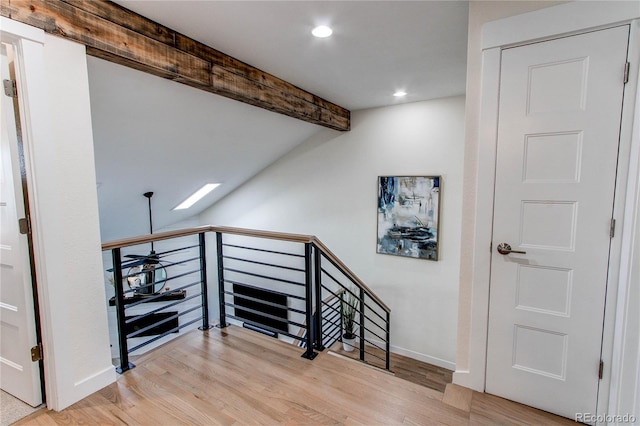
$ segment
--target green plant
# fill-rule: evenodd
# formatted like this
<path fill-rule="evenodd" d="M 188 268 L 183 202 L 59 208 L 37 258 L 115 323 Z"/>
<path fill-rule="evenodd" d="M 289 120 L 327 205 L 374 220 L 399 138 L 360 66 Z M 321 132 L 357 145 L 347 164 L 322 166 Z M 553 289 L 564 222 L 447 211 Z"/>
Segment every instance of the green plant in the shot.
<path fill-rule="evenodd" d="M 356 336 L 354 332 L 355 326 L 355 317 L 358 312 L 359 300 L 348 290 L 343 293 L 340 310 L 342 319 L 343 331 L 343 337 L 347 339 L 354 339 Z"/>

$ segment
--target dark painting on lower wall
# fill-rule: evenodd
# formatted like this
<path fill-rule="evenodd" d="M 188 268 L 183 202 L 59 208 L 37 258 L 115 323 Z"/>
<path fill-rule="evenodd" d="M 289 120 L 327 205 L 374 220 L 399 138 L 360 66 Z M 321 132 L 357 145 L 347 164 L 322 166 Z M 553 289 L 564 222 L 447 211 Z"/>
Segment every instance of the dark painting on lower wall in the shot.
<path fill-rule="evenodd" d="M 433 260 L 438 260 L 439 218 L 439 211 L 441 188 L 441 176 L 379 176 L 378 181 L 378 204 L 377 253 Z"/>

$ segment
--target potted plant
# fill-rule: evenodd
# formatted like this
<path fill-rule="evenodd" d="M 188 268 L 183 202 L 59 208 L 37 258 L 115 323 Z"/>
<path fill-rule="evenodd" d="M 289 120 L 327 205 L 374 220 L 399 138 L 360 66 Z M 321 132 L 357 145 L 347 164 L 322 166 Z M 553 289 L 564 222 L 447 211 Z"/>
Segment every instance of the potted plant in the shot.
<path fill-rule="evenodd" d="M 343 349 L 348 352 L 354 351 L 355 347 L 356 336 L 355 331 L 355 317 L 358 313 L 359 300 L 351 293 L 353 292 L 347 290 L 343 294 L 340 311 L 341 311 L 342 327 L 343 334 L 342 335 Z"/>

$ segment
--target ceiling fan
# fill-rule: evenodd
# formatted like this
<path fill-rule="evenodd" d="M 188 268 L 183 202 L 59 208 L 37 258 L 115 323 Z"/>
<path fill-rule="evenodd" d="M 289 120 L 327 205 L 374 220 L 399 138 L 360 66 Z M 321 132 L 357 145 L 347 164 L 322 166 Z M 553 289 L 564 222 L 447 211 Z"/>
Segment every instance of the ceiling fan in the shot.
<path fill-rule="evenodd" d="M 123 271 L 128 268 L 127 273 L 123 276 L 126 280 L 130 289 L 134 290 L 133 294 L 144 295 L 150 295 L 157 294 L 163 291 L 167 276 L 166 268 L 161 264 L 160 259 L 174 252 L 173 250 L 163 253 L 155 253 L 154 244 L 152 240 L 150 253 L 146 255 L 130 254 L 123 256 L 133 260 L 122 263 L 121 267 Z M 154 193 L 152 192 L 147 192 L 143 194 L 148 200 L 149 224 L 150 234 L 153 234 L 153 229 L 151 199 Z"/>

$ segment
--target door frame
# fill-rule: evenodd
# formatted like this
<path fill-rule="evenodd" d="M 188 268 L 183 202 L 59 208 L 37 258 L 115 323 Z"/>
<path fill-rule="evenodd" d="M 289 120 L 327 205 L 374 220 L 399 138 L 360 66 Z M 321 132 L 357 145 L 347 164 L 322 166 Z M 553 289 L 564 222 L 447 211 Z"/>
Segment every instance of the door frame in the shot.
<path fill-rule="evenodd" d="M 490 247 L 492 236 L 497 144 L 498 110 L 501 58 L 501 51 L 506 48 L 627 24 L 631 26 L 628 52 L 640 52 L 640 6 L 635 2 L 616 2 L 615 8 L 605 2 L 573 2 L 491 22 L 483 25 L 482 40 L 482 76 L 476 183 L 476 208 L 473 215 L 475 227 L 471 244 L 473 248 L 471 315 L 468 348 L 468 370 L 457 371 L 454 376 L 455 383 L 480 391 L 485 390 L 491 254 Z M 633 136 L 634 129 L 640 129 L 640 119 L 634 115 L 638 84 L 640 55 L 636 53 L 630 61 L 637 66 L 631 68 L 629 80 L 624 89 L 623 111 L 614 208 L 617 230 L 611 246 L 603 342 L 604 377 L 600 385 L 597 413 L 607 413 L 607 408 L 616 406 L 614 399 L 609 406 L 609 396 L 618 397 L 616 392 L 609 391 L 617 385 L 617 373 L 621 368 L 618 352 L 614 354 L 614 345 L 618 351 L 626 330 L 615 329 L 617 306 L 624 306 L 626 290 L 631 284 L 628 275 L 620 273 L 622 265 L 632 264 L 631 249 L 633 238 L 622 238 L 624 228 L 628 233 L 628 222 L 637 215 L 637 195 L 627 194 L 627 187 L 635 188 L 640 176 L 640 169 L 634 160 L 629 164 L 630 153 L 640 150 L 640 138 Z"/>
<path fill-rule="evenodd" d="M 50 404 L 57 399 L 57 392 L 55 384 L 55 377 L 52 376 L 54 357 L 47 349 L 51 340 L 51 334 L 46 321 L 42 321 L 43 313 L 47 312 L 50 305 L 43 288 L 46 284 L 44 270 L 45 253 L 42 249 L 41 238 L 41 230 L 37 206 L 33 201 L 36 196 L 35 179 L 31 149 L 31 142 L 36 135 L 47 134 L 46 125 L 39 120 L 32 120 L 32 104 L 38 102 L 33 94 L 39 90 L 43 79 L 42 53 L 45 40 L 44 31 L 1 17 L 0 41 L 13 46 L 15 62 L 15 78 L 20 89 L 18 93 L 18 102 L 22 133 L 24 162 L 27 184 L 27 191 L 32 197 L 27 199 L 31 232 L 30 236 L 33 247 L 31 262 L 32 280 L 39 279 L 39 287 L 34 290 L 34 306 L 38 311 L 35 318 L 40 318 L 40 323 L 36 325 L 43 347 L 43 358 L 40 362 L 40 372 L 43 402 L 47 404 L 47 408 L 55 408 Z"/>
<path fill-rule="evenodd" d="M 24 211 L 24 216 L 31 229 L 32 217 L 30 210 L 31 206 L 29 199 L 29 179 L 27 179 L 27 162 L 25 152 L 25 146 L 22 127 L 24 122 L 19 97 L 15 97 L 9 101 L 12 105 L 12 110 L 16 127 L 9 130 L 18 132 L 17 146 L 13 148 L 17 150 L 18 157 L 20 182 L 13 185 L 21 188 L 18 194 L 14 194 L 16 197 L 15 204 L 21 204 Z M 35 256 L 32 231 L 30 229 L 25 236 L 27 241 L 26 245 L 29 264 L 23 266 L 29 269 L 29 280 L 31 287 L 26 294 L 31 299 L 27 303 L 33 311 L 34 320 L 36 345 L 42 348 L 42 333 L 39 304 L 39 298 L 35 260 Z M 42 357 L 38 361 L 38 369 L 40 392 L 40 404 L 46 403 L 46 395 L 44 369 L 44 363 Z M 17 80 L 19 67 L 15 62 L 19 62 L 16 43 L 5 43 L 3 36 L 2 39 L 3 46 L 6 45 L 11 46 L 13 50 L 14 62 L 13 67 L 9 66 L 9 73 L 14 72 Z M 18 218 L 22 215 L 19 213 Z M 14 141 L 9 141 L 10 144 Z"/>
<path fill-rule="evenodd" d="M 16 46 L 16 66 L 32 224 L 32 233 L 40 309 L 47 408 L 61 410 L 115 381 L 116 375 L 110 355 L 103 269 L 101 254 L 88 79 L 86 65 L 86 49 L 80 44 L 47 34 L 43 30 L 0 16 L 0 33 L 2 40 Z M 86 202 L 79 204 L 67 215 L 64 209 L 55 210 L 60 201 L 68 202 L 83 197 Z M 63 115 L 74 123 L 70 127 L 58 118 Z M 67 150 L 65 155 L 55 156 L 61 150 Z M 68 268 L 75 268 L 75 274 L 68 274 Z M 68 303 L 79 299 L 83 303 Z"/>

